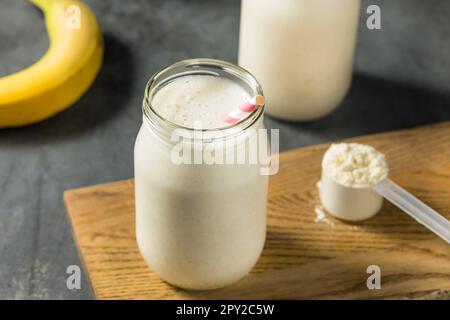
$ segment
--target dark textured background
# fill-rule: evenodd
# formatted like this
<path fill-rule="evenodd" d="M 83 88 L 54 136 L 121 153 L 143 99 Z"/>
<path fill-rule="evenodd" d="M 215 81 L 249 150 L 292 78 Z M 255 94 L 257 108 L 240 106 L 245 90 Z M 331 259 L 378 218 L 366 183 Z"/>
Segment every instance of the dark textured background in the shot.
<path fill-rule="evenodd" d="M 0 130 L 0 298 L 41 298 L 60 299 L 91 298 L 92 294 L 85 278 L 82 284 L 82 291 L 68 291 L 65 285 L 66 267 L 71 264 L 80 264 L 62 201 L 62 192 L 66 189 L 133 177 L 132 153 L 134 140 L 141 121 L 141 103 L 145 82 L 154 71 L 177 60 L 193 57 L 213 57 L 236 62 L 239 24 L 239 1 L 183 0 L 108 0 L 88 0 L 100 20 L 105 35 L 106 53 L 103 69 L 90 91 L 72 108 L 45 122 L 24 128 Z M 361 21 L 354 81 L 348 96 L 340 108 L 328 117 L 316 122 L 296 124 L 265 118 L 269 128 L 280 128 L 281 148 L 286 149 L 362 134 L 402 128 L 450 119 L 450 0 L 429 0 L 375 1 L 363 1 L 363 18 L 368 4 L 379 4 L 382 9 L 382 31 L 370 31 L 365 28 L 365 18 Z M 48 42 L 41 14 L 25 0 L 0 0 L 0 76 L 17 71 L 37 60 L 46 50 Z"/>

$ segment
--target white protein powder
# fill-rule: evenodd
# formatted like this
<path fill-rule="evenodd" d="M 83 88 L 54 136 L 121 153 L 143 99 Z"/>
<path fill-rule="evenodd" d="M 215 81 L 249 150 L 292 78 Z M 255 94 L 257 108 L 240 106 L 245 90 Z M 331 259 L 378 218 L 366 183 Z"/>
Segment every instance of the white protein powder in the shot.
<path fill-rule="evenodd" d="M 388 175 L 388 166 L 384 154 L 378 151 L 371 146 L 354 143 L 341 143 L 334 144 L 328 149 L 323 158 L 322 167 L 326 174 L 336 182 L 347 187 L 367 187 L 372 186 L 380 181 Z"/>

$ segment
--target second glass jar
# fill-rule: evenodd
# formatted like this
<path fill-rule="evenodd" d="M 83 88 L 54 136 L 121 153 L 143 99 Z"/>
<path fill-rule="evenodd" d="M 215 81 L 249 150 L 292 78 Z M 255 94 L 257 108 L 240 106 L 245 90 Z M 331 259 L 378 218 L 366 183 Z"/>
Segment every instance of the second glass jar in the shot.
<path fill-rule="evenodd" d="M 239 64 L 254 74 L 259 80 L 264 88 L 267 98 L 266 110 L 269 115 L 289 121 L 306 121 L 323 117 L 335 109 L 344 98 L 350 86 L 358 24 L 360 13 L 360 0 L 242 0 L 239 54 Z"/>

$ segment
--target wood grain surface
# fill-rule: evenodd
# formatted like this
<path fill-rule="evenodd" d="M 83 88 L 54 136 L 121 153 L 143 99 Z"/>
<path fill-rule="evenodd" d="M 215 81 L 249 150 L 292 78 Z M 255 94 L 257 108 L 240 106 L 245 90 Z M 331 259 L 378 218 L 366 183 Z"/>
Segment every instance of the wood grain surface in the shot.
<path fill-rule="evenodd" d="M 371 219 L 357 224 L 349 224 L 327 215 L 328 221 L 316 221 L 316 209 L 319 204 L 316 183 L 319 179 L 321 157 L 329 144 L 324 144 L 280 153 L 280 172 L 270 178 L 268 209 L 268 229 L 266 246 L 258 263 L 247 277 L 232 286 L 220 290 L 201 292 L 184 291 L 173 287 L 160 280 L 146 265 L 140 255 L 135 241 L 134 220 L 134 193 L 132 180 L 123 181 L 66 191 L 64 197 L 79 250 L 97 299 L 339 299 L 450 299 L 450 246 L 392 205 L 386 202 L 378 215 Z M 346 140 L 372 145 L 386 154 L 391 170 L 391 178 L 450 219 L 450 121 L 415 129 L 372 135 Z M 368 276 L 366 270 L 369 265 L 378 265 L 381 269 L 382 281 L 380 290 L 367 290 L 366 283 Z"/>

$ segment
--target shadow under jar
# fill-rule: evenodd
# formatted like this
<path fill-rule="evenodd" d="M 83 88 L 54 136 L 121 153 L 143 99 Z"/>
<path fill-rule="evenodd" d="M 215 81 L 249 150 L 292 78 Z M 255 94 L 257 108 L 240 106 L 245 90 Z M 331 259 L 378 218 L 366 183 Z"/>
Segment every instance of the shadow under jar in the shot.
<path fill-rule="evenodd" d="M 192 59 L 176 63 L 155 74 L 147 84 L 143 106 L 143 123 L 137 137 L 134 154 L 135 175 L 136 237 L 140 252 L 151 269 L 164 280 L 181 288 L 199 290 L 214 289 L 230 285 L 245 276 L 258 260 L 264 245 L 266 233 L 266 206 L 268 186 L 268 176 L 260 173 L 265 164 L 251 162 L 220 164 L 179 162 L 173 158 L 179 151 L 190 160 L 204 150 L 222 150 L 224 157 L 240 154 L 250 155 L 256 151 L 251 149 L 249 142 L 263 125 L 264 107 L 258 108 L 238 123 L 217 128 L 197 130 L 174 123 L 157 112 L 153 103 L 159 91 L 172 82 L 195 75 L 212 76 L 226 79 L 242 87 L 249 96 L 262 95 L 262 89 L 254 77 L 242 68 L 223 61 L 208 59 Z M 174 132 L 179 132 L 183 139 L 174 139 Z M 267 139 L 262 145 L 269 150 Z"/>

